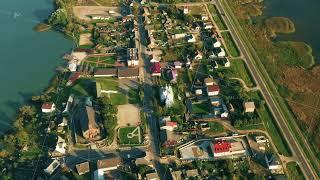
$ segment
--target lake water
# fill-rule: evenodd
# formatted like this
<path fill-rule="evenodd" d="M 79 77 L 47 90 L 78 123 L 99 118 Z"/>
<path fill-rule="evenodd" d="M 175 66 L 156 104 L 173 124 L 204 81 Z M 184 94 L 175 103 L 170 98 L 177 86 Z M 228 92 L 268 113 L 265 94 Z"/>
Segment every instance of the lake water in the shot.
<path fill-rule="evenodd" d="M 73 42 L 65 38 L 61 33 L 51 32 L 38 33 L 32 30 L 35 25 L 49 16 L 53 10 L 53 0 L 0 0 L 0 20 L 1 24 L 0 33 L 0 80 L 1 84 L 0 93 L 0 133 L 8 129 L 15 118 L 17 108 L 33 95 L 41 92 L 48 84 L 55 72 L 55 68 L 62 63 L 61 56 L 65 53 L 71 50 Z"/>
<path fill-rule="evenodd" d="M 311 46 L 313 50 L 313 54 L 319 63 L 320 57 L 320 17 L 319 13 L 320 1 L 318 0 L 265 0 L 266 9 L 263 13 L 267 16 L 282 16 L 290 18 L 294 23 L 297 31 L 293 34 L 280 37 L 289 40 L 303 41 Z"/>

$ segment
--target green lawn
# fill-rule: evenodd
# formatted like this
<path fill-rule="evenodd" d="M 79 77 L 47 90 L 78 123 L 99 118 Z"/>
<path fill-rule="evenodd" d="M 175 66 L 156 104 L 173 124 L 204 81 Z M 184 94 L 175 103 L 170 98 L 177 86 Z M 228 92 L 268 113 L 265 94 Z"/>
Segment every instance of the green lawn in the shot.
<path fill-rule="evenodd" d="M 139 89 L 130 89 L 128 93 L 128 102 L 131 104 L 140 104 L 141 102 L 140 100 Z"/>
<path fill-rule="evenodd" d="M 296 162 L 291 162 L 287 164 L 288 175 L 289 179 L 302 180 L 304 180 L 305 179 L 303 174 L 300 168 Z"/>
<path fill-rule="evenodd" d="M 78 80 L 77 80 L 76 84 L 69 89 L 71 94 L 73 94 L 79 96 L 94 96 L 95 94 L 95 90 L 91 87 L 94 87 L 94 81 L 93 81 L 89 79 L 80 79 Z"/>
<path fill-rule="evenodd" d="M 119 128 L 118 135 L 119 139 L 119 143 L 123 145 L 137 145 L 142 143 L 139 143 L 139 139 L 138 132 L 137 130 L 134 134 L 138 135 L 131 138 L 129 138 L 128 139 L 127 134 L 132 132 L 138 127 L 125 127 L 123 128 Z M 141 131 L 139 135 L 141 136 Z"/>
<path fill-rule="evenodd" d="M 117 59 L 113 56 L 103 56 L 99 57 L 90 57 L 86 59 L 86 60 L 94 62 L 98 62 L 99 61 L 101 63 L 114 64 L 116 60 Z"/>
<path fill-rule="evenodd" d="M 100 83 L 102 91 L 103 90 L 114 90 L 114 91 L 118 90 L 118 88 L 119 84 L 117 80 L 112 78 L 95 78 L 96 81 Z"/>
<path fill-rule="evenodd" d="M 110 95 L 111 104 L 114 105 L 121 105 L 126 104 L 128 103 L 128 99 L 126 95 L 125 94 L 117 93 L 108 94 Z"/>
<path fill-rule="evenodd" d="M 231 78 L 240 78 L 245 82 L 248 87 L 252 87 L 256 84 L 255 83 L 245 63 L 242 59 L 234 59 L 236 60 L 231 60 L 231 65 L 229 69 L 231 70 L 226 69 L 222 72 L 224 73 Z"/>
<path fill-rule="evenodd" d="M 220 133 L 224 132 L 224 128 L 223 125 L 219 124 L 221 123 L 213 122 L 209 122 L 210 131 L 216 133 Z"/>
<path fill-rule="evenodd" d="M 223 38 L 228 51 L 229 51 L 229 54 L 233 57 L 238 57 L 240 56 L 240 52 L 233 39 L 230 33 L 231 32 L 222 32 L 221 34 Z"/>
<path fill-rule="evenodd" d="M 207 103 L 199 103 L 195 104 L 192 104 L 192 113 L 197 114 L 205 114 L 209 112 L 208 105 Z"/>

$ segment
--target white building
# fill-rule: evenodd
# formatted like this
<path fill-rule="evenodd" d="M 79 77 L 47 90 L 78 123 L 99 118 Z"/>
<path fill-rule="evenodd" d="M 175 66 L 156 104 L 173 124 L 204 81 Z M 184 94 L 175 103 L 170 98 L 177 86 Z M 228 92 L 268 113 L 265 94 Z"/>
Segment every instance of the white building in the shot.
<path fill-rule="evenodd" d="M 60 161 L 58 159 L 54 159 L 52 163 L 45 169 L 44 168 L 44 172 L 48 174 L 49 175 L 51 175 L 59 166 L 60 168 Z"/>
<path fill-rule="evenodd" d="M 122 166 L 122 161 L 120 157 L 118 156 L 117 156 L 107 159 L 98 160 L 97 163 L 97 169 L 94 173 L 94 179 L 97 180 L 103 180 L 105 179 L 104 175 L 109 172 L 113 170 L 116 170 Z"/>
<path fill-rule="evenodd" d="M 174 96 L 173 91 L 171 86 L 167 85 L 167 86 L 160 88 L 160 98 L 162 102 L 165 102 L 165 106 L 167 107 L 171 107 L 174 103 Z"/>
<path fill-rule="evenodd" d="M 206 15 L 201 15 L 201 20 L 205 21 L 209 20 L 209 17 Z"/>
<path fill-rule="evenodd" d="M 55 151 L 59 153 L 64 154 L 66 153 L 66 149 L 67 145 L 64 139 L 59 136 L 58 135 L 58 139 L 55 149 Z"/>
<path fill-rule="evenodd" d="M 213 46 L 216 48 L 222 47 L 221 46 L 221 42 L 214 38 Z"/>
<path fill-rule="evenodd" d="M 222 48 L 218 48 L 218 54 L 217 52 L 218 57 L 225 57 L 226 55 L 225 50 Z"/>
<path fill-rule="evenodd" d="M 177 129 L 178 125 L 177 122 L 170 121 L 166 121 L 168 122 L 165 122 L 163 126 L 162 125 L 160 129 L 164 130 L 175 131 L 173 130 Z"/>
<path fill-rule="evenodd" d="M 274 172 L 282 170 L 282 166 L 280 162 L 276 156 L 272 154 L 273 155 L 265 155 L 265 159 L 269 170 L 272 172 Z"/>
<path fill-rule="evenodd" d="M 245 102 L 244 105 L 244 109 L 246 113 L 253 113 L 255 110 L 255 106 L 254 102 Z"/>
<path fill-rule="evenodd" d="M 127 58 L 128 58 L 127 60 L 128 66 L 138 66 L 139 64 L 138 53 L 138 49 L 136 48 L 128 48 L 127 51 Z"/>
<path fill-rule="evenodd" d="M 41 108 L 43 113 L 50 113 L 56 110 L 56 107 L 54 103 L 45 103 L 41 106 L 43 107 Z"/>
<path fill-rule="evenodd" d="M 172 39 L 180 39 L 185 37 L 187 35 L 184 33 L 179 33 L 181 34 L 176 34 L 172 35 Z"/>

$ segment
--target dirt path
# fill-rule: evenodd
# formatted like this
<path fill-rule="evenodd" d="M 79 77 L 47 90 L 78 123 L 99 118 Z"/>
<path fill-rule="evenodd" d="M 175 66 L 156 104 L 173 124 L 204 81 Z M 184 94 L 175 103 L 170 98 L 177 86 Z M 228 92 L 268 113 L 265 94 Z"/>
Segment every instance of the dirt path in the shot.
<path fill-rule="evenodd" d="M 253 87 L 251 88 L 247 86 L 243 79 L 239 78 L 231 78 L 229 79 L 234 79 L 240 81 L 240 82 L 243 86 L 246 92 L 251 91 L 256 91 L 260 89 L 257 87 Z"/>

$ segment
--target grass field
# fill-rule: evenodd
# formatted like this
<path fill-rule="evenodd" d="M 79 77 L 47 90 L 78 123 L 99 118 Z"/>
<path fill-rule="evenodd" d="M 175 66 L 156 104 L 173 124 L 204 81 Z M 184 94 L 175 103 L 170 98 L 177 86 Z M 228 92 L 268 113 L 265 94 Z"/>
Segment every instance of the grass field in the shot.
<path fill-rule="evenodd" d="M 209 112 L 208 105 L 205 103 L 199 103 L 195 104 L 192 104 L 192 113 L 197 114 L 205 114 Z"/>
<path fill-rule="evenodd" d="M 231 64 L 230 68 L 223 69 L 222 73 L 225 73 L 226 76 L 230 78 L 239 78 L 243 80 L 249 88 L 255 86 L 255 83 L 245 63 L 242 59 L 233 59 L 235 60 L 231 60 Z"/>
<path fill-rule="evenodd" d="M 240 56 L 240 52 L 233 39 L 230 33 L 231 32 L 222 32 L 221 34 L 223 38 L 228 51 L 229 51 L 229 54 L 233 57 L 238 57 Z"/>
<path fill-rule="evenodd" d="M 304 180 L 305 179 L 302 172 L 300 168 L 296 162 L 291 162 L 287 164 L 287 167 L 289 179 L 302 180 Z"/>
<path fill-rule="evenodd" d="M 94 87 L 94 81 L 87 79 L 79 79 L 75 85 L 70 88 L 72 89 L 69 89 L 71 94 L 73 94 L 79 96 L 94 96 L 95 94 L 95 90 L 92 88 L 89 87 Z"/>
<path fill-rule="evenodd" d="M 128 99 L 126 95 L 121 93 L 113 93 L 108 95 L 110 95 L 111 104 L 116 105 L 121 105 L 126 104 L 128 103 Z"/>
<path fill-rule="evenodd" d="M 96 81 L 100 83 L 102 91 L 103 90 L 118 90 L 118 87 L 119 85 L 117 80 L 110 78 L 95 78 Z"/>
<path fill-rule="evenodd" d="M 103 56 L 99 57 L 90 57 L 86 59 L 87 61 L 96 62 L 108 64 L 114 64 L 116 60 L 117 59 L 113 56 Z"/>
<path fill-rule="evenodd" d="M 143 135 L 138 130 L 137 129 L 135 133 L 133 134 L 137 135 L 131 138 L 127 137 L 128 133 L 132 133 L 137 127 L 141 128 L 138 126 L 134 127 L 129 127 L 119 128 L 118 135 L 119 139 L 119 143 L 123 145 L 137 145 L 142 143 L 139 143 L 139 136 Z"/>
<path fill-rule="evenodd" d="M 96 2 L 104 6 L 111 7 L 119 6 L 119 0 L 95 0 Z"/>

